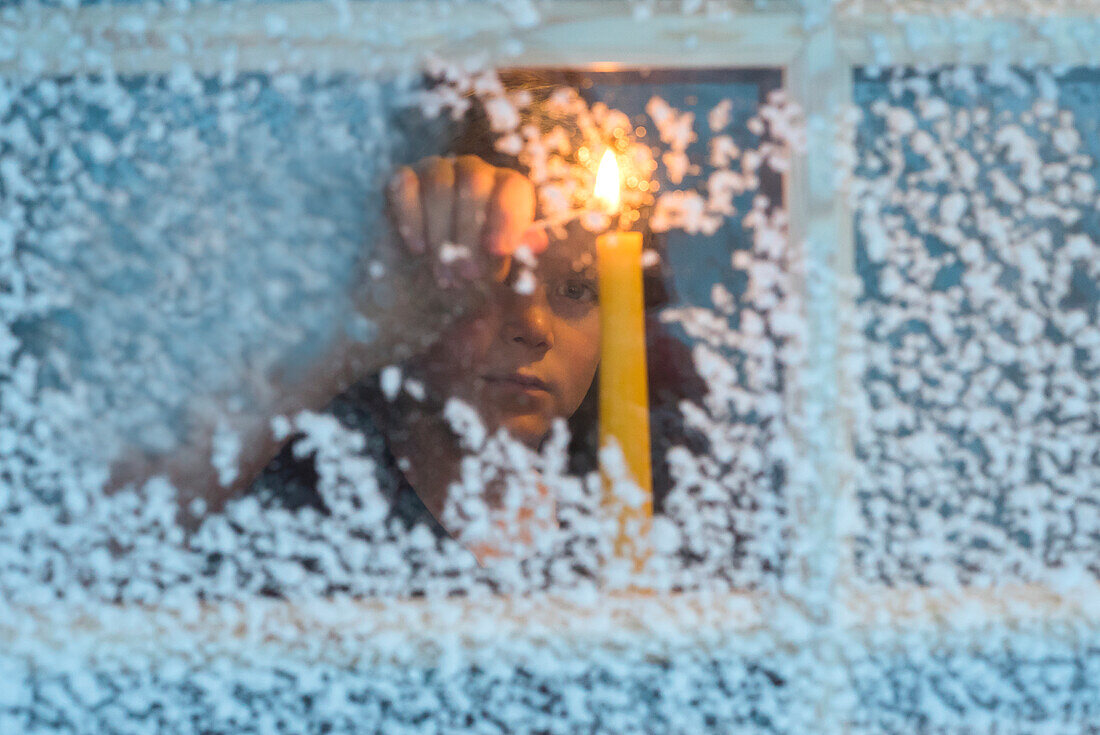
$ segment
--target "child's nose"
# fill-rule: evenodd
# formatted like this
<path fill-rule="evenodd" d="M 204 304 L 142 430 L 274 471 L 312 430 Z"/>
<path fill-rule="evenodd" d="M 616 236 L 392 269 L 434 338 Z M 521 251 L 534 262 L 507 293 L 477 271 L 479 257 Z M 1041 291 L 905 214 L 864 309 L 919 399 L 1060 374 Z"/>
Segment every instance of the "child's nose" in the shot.
<path fill-rule="evenodd" d="M 553 345 L 553 331 L 550 310 L 545 287 L 541 283 L 529 294 L 518 294 L 511 288 L 512 293 L 502 306 L 504 313 L 504 337 L 506 341 L 524 345 L 531 348 L 543 351 L 550 349 Z"/>

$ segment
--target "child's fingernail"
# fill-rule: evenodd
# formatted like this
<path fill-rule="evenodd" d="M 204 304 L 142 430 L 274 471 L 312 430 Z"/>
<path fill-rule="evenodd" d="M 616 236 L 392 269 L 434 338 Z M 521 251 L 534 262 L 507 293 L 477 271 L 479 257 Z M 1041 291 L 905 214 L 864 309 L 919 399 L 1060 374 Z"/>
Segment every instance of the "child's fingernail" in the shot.
<path fill-rule="evenodd" d="M 507 256 L 494 258 L 491 263 L 491 271 L 492 277 L 495 282 L 502 283 L 507 279 L 510 270 L 511 262 L 511 258 Z"/>
<path fill-rule="evenodd" d="M 525 231 L 521 239 L 523 244 L 527 246 L 533 253 L 541 253 L 548 247 L 549 241 L 545 231 L 541 228 L 537 227 L 532 227 Z"/>

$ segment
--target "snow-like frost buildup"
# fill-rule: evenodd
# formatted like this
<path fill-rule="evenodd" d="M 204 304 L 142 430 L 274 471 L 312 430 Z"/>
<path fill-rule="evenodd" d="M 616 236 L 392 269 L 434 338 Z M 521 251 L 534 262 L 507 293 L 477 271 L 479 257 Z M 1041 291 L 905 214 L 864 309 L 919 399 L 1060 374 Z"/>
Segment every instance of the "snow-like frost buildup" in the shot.
<path fill-rule="evenodd" d="M 852 189 L 857 202 L 860 253 L 866 258 L 855 328 L 862 365 L 853 401 L 858 498 L 864 518 L 854 536 L 856 569 L 862 580 L 944 586 L 1043 581 L 1054 567 L 1075 569 L 1099 579 L 1095 501 L 1088 491 L 1100 467 L 1094 440 L 1100 394 L 1095 324 L 1100 255 L 1092 239 L 1096 150 L 1082 146 L 1079 115 L 1095 115 L 1093 86 L 1059 81 L 1058 114 L 1046 109 L 1053 101 L 1015 73 L 978 74 L 976 88 L 960 87 L 951 68 L 920 75 L 899 72 L 861 86 L 863 116 L 856 138 L 861 155 Z"/>
<path fill-rule="evenodd" d="M 458 47 L 472 39 L 457 19 L 493 16 L 472 38 L 516 59 L 559 10 L 531 2 L 383 4 L 334 1 L 319 9 L 295 3 L 11 3 L 0 9 L 0 673 L 0 733 L 115 732 L 1078 732 L 1094 726 L 1100 688 L 1098 430 L 1099 346 L 1095 71 L 1006 66 L 892 69 L 885 37 L 867 39 L 881 67 L 855 76 L 855 107 L 836 114 L 855 134 L 835 174 L 849 194 L 857 237 L 853 279 L 834 246 L 788 218 L 783 177 L 805 171 L 814 126 L 830 127 L 820 110 L 809 124 L 773 69 L 661 79 L 593 74 L 587 85 L 518 86 L 479 55 L 462 59 L 410 54 L 393 39 L 454 21 Z M 432 395 L 432 382 L 403 361 L 428 346 L 432 320 L 406 325 L 405 347 L 323 407 L 288 400 L 286 385 L 347 378 L 309 371 L 310 360 L 346 340 L 369 350 L 389 335 L 386 323 L 355 312 L 348 290 L 363 263 L 370 295 L 385 303 L 431 303 L 435 294 L 394 292 L 400 268 L 382 257 L 384 183 L 395 167 L 448 151 L 456 125 L 483 114 L 493 153 L 513 158 L 537 187 L 539 225 L 555 236 L 570 227 L 647 229 L 646 276 L 664 275 L 673 295 L 650 310 L 650 364 L 676 370 L 652 375 L 655 498 L 630 477 L 617 445 L 604 447 L 601 472 L 572 454 L 586 440 L 562 417 L 532 446 L 487 426 L 467 401 Z M 463 455 L 440 503 L 411 489 L 417 466 L 384 432 L 395 412 L 436 411 Z M 748 8 L 710 0 L 635 0 L 626 11 L 634 21 L 715 25 L 679 40 L 689 51 Z M 615 218 L 593 206 L 595 167 L 608 147 L 622 165 L 623 212 Z M 519 249 L 513 298 L 536 296 L 542 254 Z M 479 260 L 468 244 L 445 243 L 432 265 L 462 268 Z M 788 6 L 813 31 L 829 3 Z M 653 499 L 658 513 L 621 522 L 612 508 L 640 509 Z M 276 453 L 261 471 L 243 461 L 258 444 Z M 616 551 L 621 535 L 635 541 L 633 559 Z M 923 39 L 897 12 L 908 44 Z"/>

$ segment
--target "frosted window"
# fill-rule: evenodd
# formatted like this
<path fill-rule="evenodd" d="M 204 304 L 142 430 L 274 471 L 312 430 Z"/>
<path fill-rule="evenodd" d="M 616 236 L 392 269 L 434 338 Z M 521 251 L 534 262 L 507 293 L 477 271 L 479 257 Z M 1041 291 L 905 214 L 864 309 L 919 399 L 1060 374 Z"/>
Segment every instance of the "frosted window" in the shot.
<path fill-rule="evenodd" d="M 470 305 L 457 267 L 484 257 L 457 242 L 423 255 L 408 254 L 390 178 L 402 164 L 424 174 L 434 155 L 477 155 L 485 168 L 530 171 L 551 240 L 545 259 L 572 242 L 591 243 L 608 219 L 583 205 L 596 153 L 612 142 L 634 168 L 623 173 L 629 221 L 646 232 L 645 279 L 655 510 L 648 584 L 683 590 L 711 580 L 750 589 L 781 570 L 784 556 L 784 481 L 793 453 L 784 398 L 784 374 L 800 353 L 780 182 L 798 112 L 784 101 L 775 72 L 566 74 L 548 72 L 466 73 L 441 65 L 420 80 L 379 85 L 353 75 L 201 77 L 181 67 L 165 75 L 47 79 L 8 86 L 4 164 L 7 245 L 23 269 L 10 271 L 12 383 L 26 391 L 26 409 L 5 414 L 37 453 L 76 463 L 87 475 L 45 478 L 33 463 L 7 493 L 14 519 L 41 512 L 59 549 L 3 580 L 14 599 L 39 596 L 32 579 L 81 580 L 71 594 L 107 600 L 152 602 L 168 591 L 220 598 L 266 594 L 450 594 L 484 583 L 492 591 L 631 584 L 606 545 L 621 531 L 607 514 L 599 470 L 595 387 L 587 389 L 598 358 L 597 332 L 572 337 L 578 309 L 597 312 L 585 294 L 558 296 L 559 282 L 536 284 L 561 303 L 561 351 L 585 349 L 593 365 L 551 433 L 526 447 L 485 418 L 507 397 L 454 400 L 439 387 L 479 381 L 498 362 L 564 376 L 577 354 L 504 358 L 516 312 L 447 324 Z M 430 496 L 409 483 L 443 460 L 416 436 L 432 430 L 457 453 L 448 496 Z M 529 309 L 523 279 L 542 279 L 537 248 L 510 257 L 508 309 Z M 476 541 L 508 523 L 528 547 L 488 565 Z M 487 329 L 499 329 L 466 373 L 438 378 L 439 365 L 463 360 L 462 345 Z M 594 287 L 592 251 L 569 264 Z M 358 359 L 338 381 L 327 373 Z M 490 486 L 513 497 L 485 500 Z M 69 407 L 34 415 L 50 401 Z M 436 216 L 422 191 L 423 218 Z M 267 442 L 271 452 L 257 456 L 251 445 Z"/>
<path fill-rule="evenodd" d="M 71 732 L 767 732 L 1081 732 L 1100 715 L 1100 497 L 1097 70 L 1054 63 L 1092 54 L 1093 28 L 1063 3 L 1031 18 L 981 2 L 953 3 L 630 0 L 626 2 L 76 2 L 0 3 L 0 733 Z M 600 377 L 610 351 L 601 336 L 639 337 L 630 366 L 646 365 L 650 450 L 639 422 L 619 427 L 628 444 L 600 447 Z M 638 321 L 599 325 L 611 301 L 596 239 L 614 229 L 640 233 Z M 604 151 L 621 167 L 615 207 L 594 196 Z M 611 390 L 625 407 L 641 393 L 626 371 Z M 632 473 L 649 460 L 652 493 Z"/>
<path fill-rule="evenodd" d="M 860 471 L 858 485 L 861 519 L 855 541 L 860 576 L 889 583 L 968 584 L 1098 576 L 1096 549 L 1100 540 L 1097 435 L 1098 372 L 1096 202 L 1095 72 L 1059 73 L 961 67 L 920 74 L 896 70 L 883 77 L 858 77 L 855 91 L 863 117 L 859 129 L 858 271 L 862 288 L 857 319 L 865 357 L 855 424 Z"/>

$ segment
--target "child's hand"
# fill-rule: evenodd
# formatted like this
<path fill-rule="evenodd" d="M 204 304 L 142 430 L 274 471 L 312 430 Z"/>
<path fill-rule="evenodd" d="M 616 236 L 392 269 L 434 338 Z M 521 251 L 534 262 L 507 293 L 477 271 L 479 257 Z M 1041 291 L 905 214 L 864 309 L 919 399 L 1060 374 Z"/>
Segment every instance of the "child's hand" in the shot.
<path fill-rule="evenodd" d="M 491 277 L 499 281 L 507 275 L 511 255 L 523 244 L 536 253 L 546 248 L 546 234 L 533 226 L 536 203 L 535 189 L 529 179 L 513 170 L 494 167 L 476 156 L 442 158 L 433 156 L 423 160 L 414 167 L 403 167 L 396 172 L 388 188 L 388 202 L 390 215 L 402 243 L 409 253 L 428 258 L 438 286 L 446 288 L 463 281 L 472 282 Z"/>
<path fill-rule="evenodd" d="M 474 155 L 455 158 L 428 157 L 412 167 L 401 167 L 387 185 L 387 206 L 391 226 L 382 230 L 369 257 L 361 260 L 350 293 L 354 308 L 368 319 L 375 336 L 340 340 L 331 360 L 339 366 L 331 383 L 338 391 L 385 365 L 396 363 L 428 348 L 450 324 L 479 307 L 508 276 L 512 254 L 523 244 L 535 254 L 545 249 L 548 241 L 543 229 L 532 226 L 536 207 L 535 189 L 530 180 L 516 171 L 494 167 Z"/>

